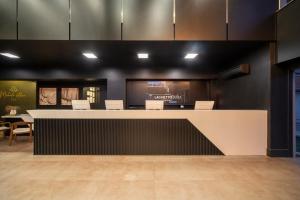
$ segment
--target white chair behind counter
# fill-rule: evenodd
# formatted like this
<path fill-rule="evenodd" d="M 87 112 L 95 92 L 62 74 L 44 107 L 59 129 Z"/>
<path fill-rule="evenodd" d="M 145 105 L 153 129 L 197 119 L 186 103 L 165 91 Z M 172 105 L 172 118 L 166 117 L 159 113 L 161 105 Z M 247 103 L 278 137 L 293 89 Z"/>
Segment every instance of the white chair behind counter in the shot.
<path fill-rule="evenodd" d="M 75 110 L 89 110 L 91 109 L 90 104 L 91 103 L 87 100 L 72 100 L 72 109 Z"/>
<path fill-rule="evenodd" d="M 162 100 L 145 100 L 145 109 L 148 110 L 163 110 L 164 108 L 164 101 Z"/>
<path fill-rule="evenodd" d="M 105 100 L 105 104 L 106 110 L 124 110 L 124 104 L 123 100 Z"/>
<path fill-rule="evenodd" d="M 197 110 L 212 110 L 214 105 L 215 101 L 197 101 L 196 100 L 194 109 Z"/>

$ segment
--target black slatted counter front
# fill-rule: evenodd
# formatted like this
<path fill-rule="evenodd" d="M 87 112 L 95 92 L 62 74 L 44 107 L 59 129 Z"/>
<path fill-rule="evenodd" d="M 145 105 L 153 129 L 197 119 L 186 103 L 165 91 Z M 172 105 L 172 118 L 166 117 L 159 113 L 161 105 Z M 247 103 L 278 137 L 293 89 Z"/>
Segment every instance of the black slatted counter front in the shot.
<path fill-rule="evenodd" d="M 212 143 L 192 124 L 186 119 L 44 119 L 35 118 L 34 155 L 223 155 L 223 153 Z"/>

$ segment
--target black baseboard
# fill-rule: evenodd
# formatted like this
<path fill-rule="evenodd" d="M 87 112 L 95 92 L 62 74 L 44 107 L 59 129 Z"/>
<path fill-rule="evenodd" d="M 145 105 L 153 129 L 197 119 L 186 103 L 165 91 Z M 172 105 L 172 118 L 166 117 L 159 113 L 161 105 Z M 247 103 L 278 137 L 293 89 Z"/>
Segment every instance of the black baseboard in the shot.
<path fill-rule="evenodd" d="M 267 155 L 271 157 L 293 157 L 293 156 L 290 150 L 288 149 L 267 149 Z"/>

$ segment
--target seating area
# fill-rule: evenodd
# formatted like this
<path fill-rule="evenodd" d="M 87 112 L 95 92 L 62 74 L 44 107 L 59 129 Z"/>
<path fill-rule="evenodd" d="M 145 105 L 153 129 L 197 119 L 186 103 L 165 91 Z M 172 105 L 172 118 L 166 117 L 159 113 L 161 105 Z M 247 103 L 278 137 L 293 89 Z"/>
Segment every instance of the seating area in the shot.
<path fill-rule="evenodd" d="M 7 136 L 8 138 L 8 144 L 9 146 L 13 145 L 14 142 L 17 142 L 17 136 L 27 136 L 28 138 L 28 142 L 32 142 L 33 132 L 34 127 L 33 124 L 33 119 L 28 115 L 23 115 L 20 117 L 16 117 L 14 118 L 10 116 L 9 117 L 3 116 L 3 119 L 4 117 L 6 121 L 0 121 L 0 140 L 5 140 Z"/>
<path fill-rule="evenodd" d="M 12 142 L 17 139 L 17 135 L 26 134 L 30 135 L 29 136 L 29 142 L 32 142 L 32 124 L 34 123 L 28 122 L 15 122 L 14 124 L 13 122 L 12 128 L 10 134 L 9 141 L 9 145 L 12 145 Z"/>
<path fill-rule="evenodd" d="M 0 121 L 0 138 L 4 138 L 5 137 L 5 133 L 7 132 L 11 132 L 11 123 L 7 122 Z"/>

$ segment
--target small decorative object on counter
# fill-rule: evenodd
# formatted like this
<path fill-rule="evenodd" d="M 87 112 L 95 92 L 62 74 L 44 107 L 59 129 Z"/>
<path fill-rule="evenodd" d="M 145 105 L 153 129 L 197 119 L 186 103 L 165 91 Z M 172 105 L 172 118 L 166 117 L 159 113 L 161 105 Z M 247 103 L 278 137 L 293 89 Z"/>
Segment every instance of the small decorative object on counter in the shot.
<path fill-rule="evenodd" d="M 11 109 L 10 111 L 10 115 L 16 115 L 17 113 L 16 109 Z"/>
<path fill-rule="evenodd" d="M 5 113 L 8 115 L 16 115 L 17 114 L 17 110 L 20 110 L 20 107 L 18 106 L 7 105 L 6 107 L 5 105 Z"/>

